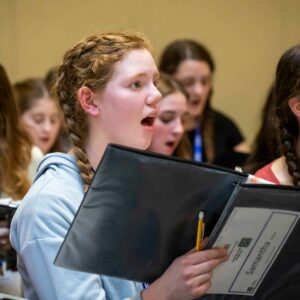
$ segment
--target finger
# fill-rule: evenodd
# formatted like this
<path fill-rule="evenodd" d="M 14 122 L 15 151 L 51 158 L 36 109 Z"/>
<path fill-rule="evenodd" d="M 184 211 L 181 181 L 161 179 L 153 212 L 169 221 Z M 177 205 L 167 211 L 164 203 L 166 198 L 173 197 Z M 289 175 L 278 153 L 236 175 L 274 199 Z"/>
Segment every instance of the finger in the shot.
<path fill-rule="evenodd" d="M 189 279 L 208 273 L 212 272 L 217 266 L 225 261 L 226 261 L 227 257 L 220 257 L 222 258 L 214 259 L 209 261 L 203 262 L 199 264 L 195 265 L 191 265 L 185 268 L 182 272 L 183 276 L 186 280 Z"/>
<path fill-rule="evenodd" d="M 212 272 L 208 272 L 203 274 L 198 274 L 198 275 L 186 281 L 187 286 L 191 288 L 195 288 L 198 287 L 204 283 L 210 280 L 211 280 L 212 276 Z"/>
<path fill-rule="evenodd" d="M 194 264 L 199 264 L 199 263 L 211 260 L 218 258 L 226 257 L 227 255 L 227 250 L 224 248 L 212 248 L 214 249 L 210 249 L 196 252 L 189 253 L 185 255 L 186 263 L 191 265 Z"/>
<path fill-rule="evenodd" d="M 207 292 L 211 286 L 211 280 L 208 280 L 192 290 L 191 295 L 192 296 L 194 297 L 192 298 L 197 298 L 202 296 L 207 293 Z"/>
<path fill-rule="evenodd" d="M 189 272 L 193 272 L 195 274 L 203 274 L 208 272 L 212 272 L 217 266 L 221 264 L 227 260 L 227 257 L 223 257 L 219 258 L 203 262 L 197 265 L 193 265 L 192 267 L 193 267 L 191 271 Z"/>

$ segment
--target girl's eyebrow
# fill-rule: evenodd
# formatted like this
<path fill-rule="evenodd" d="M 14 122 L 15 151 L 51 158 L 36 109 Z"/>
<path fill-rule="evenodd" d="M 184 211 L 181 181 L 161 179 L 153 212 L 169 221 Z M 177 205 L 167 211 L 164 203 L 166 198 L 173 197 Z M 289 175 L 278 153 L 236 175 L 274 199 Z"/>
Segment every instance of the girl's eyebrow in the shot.
<path fill-rule="evenodd" d="M 141 72 L 143 73 L 138 73 L 131 75 L 128 77 L 128 81 L 132 80 L 136 78 L 146 77 L 149 75 L 145 72 Z"/>
<path fill-rule="evenodd" d="M 145 77 L 149 77 L 150 73 L 149 75 L 149 72 L 141 72 L 139 73 L 133 74 L 128 77 L 128 79 L 129 81 L 135 78 Z M 160 76 L 159 72 L 157 72 L 159 71 L 155 72 L 153 77 L 154 77 L 155 80 L 158 80 Z"/>
<path fill-rule="evenodd" d="M 165 113 L 172 114 L 176 112 L 173 110 L 165 110 L 161 111 L 161 113 Z"/>

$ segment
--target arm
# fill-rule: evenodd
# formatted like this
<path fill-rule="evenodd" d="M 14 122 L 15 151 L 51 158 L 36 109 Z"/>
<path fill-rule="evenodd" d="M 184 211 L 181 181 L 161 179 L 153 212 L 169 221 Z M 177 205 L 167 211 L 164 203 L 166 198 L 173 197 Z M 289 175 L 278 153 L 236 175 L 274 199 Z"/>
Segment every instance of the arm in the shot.
<path fill-rule="evenodd" d="M 21 262 L 20 269 L 25 268 L 28 278 L 29 283 L 25 281 L 25 285 L 30 285 L 29 290 L 33 288 L 39 299 L 97 299 L 102 300 L 106 299 L 105 293 L 99 276 L 91 274 L 79 272 L 58 267 L 53 264 L 55 257 L 62 242 L 62 239 L 58 238 L 48 238 L 46 239 L 42 239 L 31 242 L 22 249 L 20 253 Z"/>
<path fill-rule="evenodd" d="M 234 149 L 233 147 L 234 151 L 248 154 L 249 152 L 250 154 L 250 148 L 248 144 L 244 141 L 240 143 L 235 146 L 234 145 Z"/>
<path fill-rule="evenodd" d="M 18 253 L 18 267 L 23 279 L 25 296 L 30 299 L 41 299 L 45 300 L 62 299 L 95 299 L 99 300 L 112 299 L 123 299 L 132 297 L 140 292 L 141 289 L 132 282 L 119 279 L 114 279 L 103 276 L 70 270 L 54 265 L 54 260 L 58 252 L 75 214 L 77 208 L 81 201 L 82 196 L 78 193 L 74 193 L 74 197 L 70 197 L 71 201 L 63 197 L 55 196 L 50 195 L 44 186 L 42 186 L 42 192 L 35 193 L 35 191 L 31 190 L 18 209 L 12 223 L 11 241 Z M 63 187 L 57 184 L 53 188 L 62 191 Z M 74 255 L 72 249 L 70 249 L 70 255 Z"/>

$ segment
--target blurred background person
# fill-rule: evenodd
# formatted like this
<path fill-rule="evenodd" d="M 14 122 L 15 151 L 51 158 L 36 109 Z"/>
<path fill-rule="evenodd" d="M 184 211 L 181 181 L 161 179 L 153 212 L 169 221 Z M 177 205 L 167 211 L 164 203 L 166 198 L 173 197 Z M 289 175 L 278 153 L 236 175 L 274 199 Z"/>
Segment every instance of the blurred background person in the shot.
<path fill-rule="evenodd" d="M 261 115 L 261 125 L 257 133 L 252 146 L 251 153 L 244 166 L 243 165 L 243 170 L 251 174 L 253 174 L 259 169 L 268 164 L 280 156 L 279 143 L 279 137 L 278 122 L 276 117 L 275 104 L 273 93 L 274 89 L 273 83 L 269 89 L 266 100 Z"/>
<path fill-rule="evenodd" d="M 191 159 L 191 146 L 188 139 L 184 134 L 184 124 L 188 114 L 187 101 L 188 96 L 181 84 L 171 77 L 165 74 L 161 73 L 157 86 L 163 96 L 160 102 L 159 112 L 154 124 L 154 131 L 151 144 L 148 149 L 152 151 L 168 155 L 174 155 L 181 158 Z"/>
<path fill-rule="evenodd" d="M 275 109 L 278 119 L 278 127 L 280 131 L 280 144 L 281 156 L 256 172 L 256 176 L 260 177 L 278 184 L 300 186 L 300 44 L 287 50 L 281 57 L 277 65 L 275 82 L 273 95 L 275 103 Z"/>
<path fill-rule="evenodd" d="M 240 131 L 232 120 L 231 120 L 223 114 L 211 108 L 211 100 L 213 92 L 213 75 L 215 68 L 215 64 L 211 55 L 205 47 L 196 41 L 190 40 L 177 40 L 168 45 L 162 53 L 159 65 L 160 70 L 174 77 L 183 84 L 189 96 L 188 107 L 190 119 L 187 125 L 187 131 L 193 150 L 193 158 L 197 161 L 206 162 L 231 167 L 243 164 L 247 156 L 246 154 L 249 150 Z"/>
<path fill-rule="evenodd" d="M 60 144 L 60 133 L 62 122 L 62 116 L 56 101 L 51 96 L 43 80 L 41 79 L 26 79 L 26 80 L 18 82 L 14 85 L 15 96 L 21 112 L 21 120 L 34 145 L 40 148 L 44 154 L 63 150 Z"/>
<path fill-rule="evenodd" d="M 7 75 L 3 66 L 0 63 L 0 194 L 1 198 L 5 197 L 9 197 L 15 200 L 21 200 L 28 190 L 30 186 L 38 164 L 43 156 L 40 150 L 32 145 L 28 136 L 22 129 L 20 122 L 18 107 L 13 96 L 12 88 Z M 8 236 L 11 216 L 4 210 L 0 208 L 0 291 L 9 294 L 17 296 L 21 296 L 21 279 L 19 274 L 16 269 L 16 255 L 10 244 Z"/>

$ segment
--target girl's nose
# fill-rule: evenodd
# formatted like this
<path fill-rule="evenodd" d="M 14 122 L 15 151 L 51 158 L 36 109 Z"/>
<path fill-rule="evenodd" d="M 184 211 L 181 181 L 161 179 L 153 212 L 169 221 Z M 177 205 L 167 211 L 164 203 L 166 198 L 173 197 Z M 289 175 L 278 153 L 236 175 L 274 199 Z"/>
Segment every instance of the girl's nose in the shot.
<path fill-rule="evenodd" d="M 203 92 L 203 86 L 201 82 L 197 81 L 196 81 L 193 86 L 193 90 L 196 95 L 200 95 L 201 96 Z"/>
<path fill-rule="evenodd" d="M 153 85 L 150 92 L 149 93 L 149 94 L 146 101 L 147 105 L 152 106 L 156 106 L 159 102 L 161 100 L 162 96 L 160 92 L 154 84 Z"/>
<path fill-rule="evenodd" d="M 52 130 L 52 125 L 50 121 L 48 120 L 46 120 L 43 125 L 43 130 L 49 132 Z"/>
<path fill-rule="evenodd" d="M 182 122 L 180 118 L 179 117 L 175 119 L 175 123 L 173 129 L 173 133 L 177 134 L 178 135 L 182 135 L 184 131 L 183 123 Z"/>

